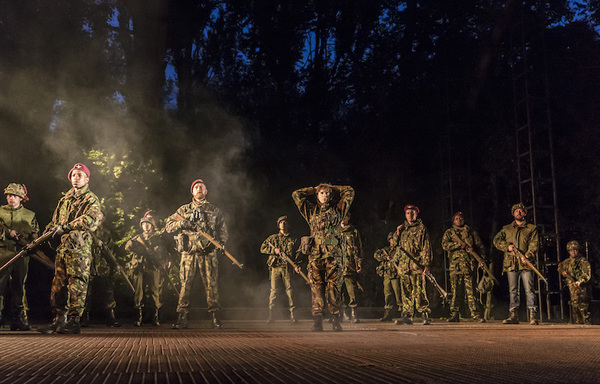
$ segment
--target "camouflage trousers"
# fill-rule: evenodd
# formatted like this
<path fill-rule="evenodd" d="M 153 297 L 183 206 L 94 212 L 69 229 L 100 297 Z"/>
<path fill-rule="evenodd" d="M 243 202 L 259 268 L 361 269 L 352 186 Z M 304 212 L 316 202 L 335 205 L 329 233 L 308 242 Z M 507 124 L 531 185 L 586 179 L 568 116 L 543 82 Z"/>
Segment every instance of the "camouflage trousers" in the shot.
<path fill-rule="evenodd" d="M 426 293 L 425 278 L 423 274 L 403 274 L 400 278 L 402 297 L 402 313 L 411 316 L 413 315 L 415 308 L 418 313 L 426 312 L 430 314 L 429 303 Z"/>
<path fill-rule="evenodd" d="M 387 310 L 392 310 L 396 307 L 401 311 L 402 303 L 402 296 L 400 282 L 399 278 L 392 278 L 386 275 L 383 280 L 384 300 L 384 308 Z"/>
<path fill-rule="evenodd" d="M 94 309 L 94 306 L 100 307 L 104 310 L 116 309 L 116 303 L 114 295 L 114 276 L 95 275 L 91 275 L 88 286 L 86 309 L 89 311 Z"/>
<path fill-rule="evenodd" d="M 477 304 L 474 292 L 474 276 L 471 274 L 452 274 L 450 277 L 452 292 L 452 296 L 450 306 L 450 312 L 459 312 L 463 301 L 463 296 L 467 303 L 472 317 L 475 317 L 479 314 Z"/>
<path fill-rule="evenodd" d="M 278 291 L 277 286 L 278 281 L 281 281 L 288 299 L 289 307 L 290 310 L 294 310 L 295 307 L 292 295 L 291 276 L 286 265 L 281 267 L 271 267 L 269 271 L 270 281 L 269 309 L 271 310 L 274 309 Z"/>
<path fill-rule="evenodd" d="M 134 308 L 144 308 L 144 298 L 146 297 L 148 302 L 151 302 L 154 309 L 160 309 L 162 306 L 161 298 L 162 284 L 162 278 L 159 269 L 149 268 L 133 274 L 132 283 L 135 289 L 134 302 Z"/>
<path fill-rule="evenodd" d="M 29 257 L 24 257 L 19 259 L 4 271 L 0 276 L 0 314 L 4 308 L 6 299 L 10 296 L 11 305 L 15 314 L 17 314 L 23 310 L 28 311 L 25 284 L 27 279 L 29 263 Z M 16 255 L 16 252 L 10 254 L 10 257 Z"/>
<path fill-rule="evenodd" d="M 207 254 L 201 253 L 191 253 L 181 252 L 180 273 L 181 289 L 178 303 L 177 312 L 182 313 L 188 313 L 189 309 L 192 286 L 196 273 L 200 274 L 206 294 L 208 312 L 215 312 L 220 311 L 218 288 L 217 282 L 218 276 L 218 266 L 217 249 Z"/>
<path fill-rule="evenodd" d="M 92 240 L 89 233 L 80 231 L 73 231 L 62 236 L 61 243 L 58 248 L 55 260 L 55 273 L 52 283 L 50 300 L 54 315 L 66 313 L 69 316 L 81 316 L 85 308 L 89 278 L 90 278 L 90 268 L 92 260 L 91 247 Z"/>
<path fill-rule="evenodd" d="M 334 316 L 340 316 L 341 298 L 340 289 L 341 267 L 339 258 L 330 257 L 315 259 L 309 261 L 308 268 L 308 276 L 311 283 L 312 307 L 312 316 L 323 316 L 323 312 L 325 305 L 325 296 L 327 301 L 329 312 Z"/>
<path fill-rule="evenodd" d="M 345 275 L 343 278 L 340 292 L 343 306 L 344 302 L 344 290 L 348 297 L 347 307 L 352 308 L 357 308 L 357 293 L 359 289 L 358 286 L 358 275 Z"/>
<path fill-rule="evenodd" d="M 573 285 L 569 285 L 571 309 L 574 323 L 579 324 L 590 324 L 590 317 L 589 308 L 590 300 L 587 289 L 586 287 L 578 287 Z"/>

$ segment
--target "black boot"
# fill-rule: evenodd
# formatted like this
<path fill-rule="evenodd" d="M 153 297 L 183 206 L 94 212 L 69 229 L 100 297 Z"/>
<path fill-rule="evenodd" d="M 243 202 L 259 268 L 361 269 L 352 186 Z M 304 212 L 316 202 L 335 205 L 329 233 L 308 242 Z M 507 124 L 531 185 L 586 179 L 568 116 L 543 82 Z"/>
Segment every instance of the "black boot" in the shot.
<path fill-rule="evenodd" d="M 81 317 L 80 322 L 80 327 L 89 327 L 90 323 L 89 311 L 86 309 L 85 309 Z"/>
<path fill-rule="evenodd" d="M 173 324 L 172 329 L 187 329 L 188 327 L 188 322 L 187 313 L 183 312 L 180 312 L 178 316 L 177 323 Z"/>
<path fill-rule="evenodd" d="M 19 315 L 15 318 L 11 324 L 10 330 L 13 331 L 27 331 L 31 330 L 31 327 L 29 323 L 27 314 L 25 310 L 20 310 Z"/>
<path fill-rule="evenodd" d="M 335 316 L 333 317 L 332 330 L 335 332 L 340 332 L 343 330 L 341 326 L 340 316 Z"/>
<path fill-rule="evenodd" d="M 396 326 L 397 325 L 406 324 L 410 325 L 413 324 L 412 318 L 409 313 L 403 312 L 401 318 L 395 321 Z"/>
<path fill-rule="evenodd" d="M 386 308 L 384 314 L 379 320 L 379 321 L 384 322 L 391 322 L 393 319 L 393 315 L 391 310 L 387 309 Z"/>
<path fill-rule="evenodd" d="M 269 309 L 269 311 L 268 318 L 266 322 L 267 324 L 271 324 L 274 323 L 274 314 L 272 309 Z"/>
<path fill-rule="evenodd" d="M 55 317 L 52 323 L 38 329 L 38 331 L 44 334 L 50 334 L 55 333 L 57 329 L 59 326 L 63 326 L 67 321 L 67 319 L 66 314 L 57 314 L 59 315 L 55 315 Z"/>
<path fill-rule="evenodd" d="M 290 312 L 290 320 L 292 324 L 297 324 L 298 322 L 298 321 L 295 316 L 294 311 L 294 309 L 291 309 Z"/>
<path fill-rule="evenodd" d="M 537 308 L 535 307 L 530 307 L 529 309 L 530 325 L 537 325 L 539 324 L 537 316 Z"/>
<path fill-rule="evenodd" d="M 518 313 L 518 308 L 514 308 L 510 309 L 509 317 L 502 321 L 504 322 L 501 323 L 506 324 L 519 324 Z"/>
<path fill-rule="evenodd" d="M 486 323 L 486 322 L 485 318 L 479 315 L 475 315 L 473 318 L 473 321 L 476 323 Z"/>
<path fill-rule="evenodd" d="M 138 316 L 134 323 L 134 326 L 141 327 L 143 322 L 143 312 L 142 308 L 138 308 Z"/>
<path fill-rule="evenodd" d="M 75 315 L 70 315 L 68 318 L 66 323 L 60 325 L 56 328 L 56 332 L 60 334 L 79 334 L 81 333 L 80 328 L 80 317 Z"/>
<path fill-rule="evenodd" d="M 350 319 L 351 317 L 351 323 L 360 323 L 360 320 L 357 315 L 357 310 L 356 308 L 352 308 L 351 310 L 351 314 Z"/>
<path fill-rule="evenodd" d="M 219 317 L 218 312 L 213 312 L 211 313 L 212 319 L 211 323 L 213 328 L 217 329 L 221 329 L 223 328 L 223 324 L 221 322 Z"/>
<path fill-rule="evenodd" d="M 109 327 L 119 327 L 122 325 L 121 324 L 116 318 L 114 313 L 114 309 L 110 308 L 112 309 L 108 309 L 106 315 L 106 326 Z"/>
<path fill-rule="evenodd" d="M 459 313 L 458 311 L 452 311 L 451 316 L 452 317 L 448 318 L 447 322 L 460 322 L 460 318 Z"/>
<path fill-rule="evenodd" d="M 429 325 L 431 324 L 431 320 L 430 320 L 428 312 L 423 312 L 422 315 L 422 324 L 425 325 Z"/>
<path fill-rule="evenodd" d="M 316 332 L 322 332 L 323 330 L 323 317 L 321 316 L 314 316 L 314 320 L 313 325 L 311 329 L 311 331 Z"/>
<path fill-rule="evenodd" d="M 155 326 L 160 326 L 159 309 L 155 309 L 155 311 L 152 320 L 152 325 Z"/>

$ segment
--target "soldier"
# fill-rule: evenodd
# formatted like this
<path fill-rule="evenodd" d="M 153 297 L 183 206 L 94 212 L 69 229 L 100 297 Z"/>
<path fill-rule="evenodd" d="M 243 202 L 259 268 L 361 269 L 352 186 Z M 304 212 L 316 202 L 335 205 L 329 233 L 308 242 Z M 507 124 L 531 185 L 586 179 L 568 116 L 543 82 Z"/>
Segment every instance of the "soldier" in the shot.
<path fill-rule="evenodd" d="M 429 302 L 426 295 L 425 278 L 424 274 L 429 273 L 429 267 L 433 259 L 428 232 L 418 215 L 420 211 L 417 206 L 409 204 L 404 207 L 406 221 L 398 227 L 394 237 L 394 242 L 398 244 L 394 258 L 399 267 L 402 295 L 402 312 L 401 319 L 397 320 L 395 324 L 412 324 L 412 318 L 414 310 L 421 313 L 423 326 L 431 323 L 429 316 Z M 424 269 L 420 268 L 410 257 L 414 258 Z"/>
<path fill-rule="evenodd" d="M 208 310 L 211 316 L 213 328 L 222 329 L 222 324 L 219 317 L 220 307 L 217 282 L 218 274 L 218 249 L 201 234 L 206 232 L 222 245 L 226 243 L 228 236 L 227 228 L 221 211 L 214 205 L 206 200 L 207 189 L 203 179 L 197 179 L 191 185 L 190 191 L 193 197 L 191 202 L 182 206 L 166 220 L 166 232 L 171 233 L 178 232 L 176 239 L 178 251 L 181 255 L 180 270 L 181 290 L 177 309 L 178 315 L 177 323 L 172 328 L 177 329 L 183 329 L 188 327 L 188 317 L 189 305 L 192 283 L 197 271 L 200 273 L 205 288 Z"/>
<path fill-rule="evenodd" d="M 393 320 L 396 309 L 400 310 L 402 303 L 402 297 L 398 271 L 392 259 L 395 253 L 396 244 L 394 238 L 394 232 L 390 232 L 387 237 L 389 245 L 376 251 L 373 258 L 381 263 L 377 268 L 378 275 L 383 277 L 384 303 L 384 307 L 385 311 L 383 317 L 379 319 L 379 321 L 386 322 L 390 322 Z"/>
<path fill-rule="evenodd" d="M 59 201 L 51 221 L 46 228 L 46 231 L 54 230 L 55 237 L 61 240 L 56 250 L 55 273 L 52 283 L 50 300 L 54 318 L 53 323 L 41 329 L 41 333 L 51 333 L 76 334 L 80 333 L 80 317 L 84 310 L 90 273 L 92 240 L 92 234 L 98 227 L 102 214 L 98 198 L 89 188 L 90 171 L 84 164 L 76 163 L 67 175 L 72 187 Z"/>
<path fill-rule="evenodd" d="M 591 267 L 589 262 L 580 253 L 580 244 L 576 241 L 570 241 L 567 245 L 567 250 L 570 257 L 562 261 L 558 266 L 558 270 L 566 280 L 570 292 L 571 300 L 571 308 L 575 324 L 591 324 L 589 311 L 590 297 L 588 294 L 588 284 L 591 278 Z"/>
<path fill-rule="evenodd" d="M 161 269 L 166 261 L 167 257 L 163 238 L 164 230 L 159 230 L 152 211 L 148 211 L 140 220 L 141 234 L 137 235 L 128 241 L 125 246 L 126 250 L 132 253 L 130 262 L 127 264 L 133 275 L 132 283 L 135 289 L 134 305 L 138 313 L 137 319 L 135 320 L 134 325 L 140 327 L 143 321 L 143 301 L 146 291 L 151 299 L 153 308 L 152 325 L 156 326 L 160 326 L 160 315 L 159 311 L 162 306 L 161 298 L 162 290 Z"/>
<path fill-rule="evenodd" d="M 308 272 L 311 283 L 313 325 L 311 330 L 318 332 L 323 331 L 322 319 L 325 304 L 324 295 L 326 295 L 329 310 L 333 318 L 333 330 L 338 332 L 343 330 L 340 323 L 340 314 L 341 300 L 340 296 L 341 260 L 342 256 L 340 224 L 343 218 L 348 212 L 354 198 L 355 191 L 349 186 L 335 186 L 327 184 L 321 184 L 316 187 L 310 187 L 299 189 L 293 192 L 292 197 L 300 212 L 309 225 L 311 236 L 301 246 L 308 257 Z M 339 196 L 339 201 L 334 201 L 333 197 L 334 193 Z"/>
<path fill-rule="evenodd" d="M 90 282 L 88 285 L 88 298 L 84 312 L 80 324 L 83 328 L 89 326 L 89 313 L 96 298 L 101 298 L 101 303 L 105 313 L 105 322 L 107 327 L 120 327 L 121 323 L 116 319 L 115 314 L 116 302 L 114 294 L 114 281 L 115 269 L 105 258 L 102 252 L 102 246 L 114 249 L 114 242 L 111 234 L 105 223 L 105 217 L 102 213 L 99 225 L 95 233 L 95 237 L 92 248 L 92 263 L 90 269 Z"/>
<path fill-rule="evenodd" d="M 287 216 L 280 216 L 277 221 L 277 225 L 279 232 L 268 237 L 261 245 L 260 252 L 268 255 L 267 264 L 269 268 L 269 274 L 271 286 L 269 300 L 269 314 L 267 323 L 274 323 L 274 310 L 277 293 L 277 281 L 281 279 L 288 299 L 290 314 L 290 319 L 293 324 L 297 323 L 294 313 L 295 308 L 291 283 L 291 277 L 288 266 L 288 262 L 281 256 L 282 251 L 290 258 L 296 248 L 296 239 L 290 236 Z"/>
<path fill-rule="evenodd" d="M 25 208 L 21 203 L 28 201 L 27 192 L 24 184 L 11 183 L 3 190 L 8 204 L 0 207 L 0 258 L 2 265 L 18 253 L 18 240 L 31 241 L 38 237 L 39 228 L 35 213 Z M 12 306 L 11 324 L 10 329 L 14 331 L 27 331 L 31 329 L 28 319 L 27 310 L 28 312 L 25 286 L 28 272 L 29 257 L 25 256 L 18 260 L 0 275 L 0 323 L 2 318 L 2 311 L 4 307 L 4 301 L 10 293 Z"/>
<path fill-rule="evenodd" d="M 503 267 L 503 272 L 507 273 L 509 285 L 509 316 L 503 322 L 503 324 L 519 324 L 518 311 L 520 303 L 519 278 L 523 282 L 530 319 L 530 325 L 538 325 L 537 312 L 537 299 L 534 289 L 534 273 L 523 261 L 516 251 L 517 250 L 521 251 L 530 262 L 534 264 L 537 256 L 538 246 L 538 234 L 536 225 L 526 223 L 527 210 L 521 202 L 512 206 L 511 213 L 514 219 L 512 223 L 504 226 L 498 234 L 494 237 L 493 242 L 494 246 L 499 250 L 504 252 Z"/>
<path fill-rule="evenodd" d="M 359 289 L 359 275 L 362 269 L 363 258 L 362 245 L 361 239 L 358 230 L 354 226 L 350 224 L 350 212 L 344 218 L 341 223 L 342 233 L 343 269 L 342 273 L 343 277 L 341 292 L 345 286 L 349 301 L 348 306 L 351 310 L 349 319 L 353 323 L 360 323 L 357 313 L 357 293 Z M 343 299 L 343 291 L 342 296 Z"/>
<path fill-rule="evenodd" d="M 448 257 L 450 276 L 452 291 L 452 297 L 450 305 L 451 315 L 447 322 L 460 322 L 460 316 L 459 318 L 460 305 L 464 295 L 469 307 L 471 315 L 476 322 L 484 323 L 485 321 L 478 311 L 474 291 L 475 272 L 478 263 L 475 259 L 468 251 L 467 246 L 475 252 L 483 257 L 485 255 L 483 245 L 479 236 L 476 231 L 472 230 L 469 226 L 465 224 L 464 216 L 462 212 L 456 212 L 452 218 L 453 226 L 444 233 L 442 240 L 442 248 L 448 252 Z"/>

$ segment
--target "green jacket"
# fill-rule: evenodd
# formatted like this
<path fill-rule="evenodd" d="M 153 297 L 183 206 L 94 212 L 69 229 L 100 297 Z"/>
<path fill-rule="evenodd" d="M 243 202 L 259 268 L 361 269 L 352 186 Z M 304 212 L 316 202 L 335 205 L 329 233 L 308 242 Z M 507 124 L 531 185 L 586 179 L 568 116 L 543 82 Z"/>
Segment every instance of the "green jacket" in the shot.
<path fill-rule="evenodd" d="M 352 224 L 347 227 L 342 229 L 342 247 L 344 264 L 343 271 L 343 275 L 357 274 L 357 270 L 362 268 L 363 256 L 362 244 L 359 232 Z"/>
<path fill-rule="evenodd" d="M 100 223 L 100 219 L 102 214 L 98 197 L 86 187 L 78 191 L 74 188 L 70 189 L 59 201 L 57 207 L 54 212 L 51 222 L 46 227 L 46 232 L 58 225 L 64 225 L 69 224 L 72 230 L 83 231 L 88 231 L 92 232 L 96 230 Z"/>
<path fill-rule="evenodd" d="M 159 230 L 148 234 L 144 233 L 139 234 L 130 239 L 125 246 L 126 251 L 131 252 L 131 259 L 127 266 L 134 273 L 139 273 L 147 270 L 152 271 L 156 270 L 166 263 L 169 259 L 167 248 L 164 238 L 165 230 Z M 157 261 L 161 265 L 156 265 Z"/>
<path fill-rule="evenodd" d="M 475 258 L 464 248 L 460 242 L 455 239 L 454 234 L 480 256 L 485 262 L 485 251 L 479 235 L 466 224 L 462 227 L 458 227 L 454 226 L 445 231 L 442 240 L 442 248 L 448 252 L 449 270 L 450 274 L 471 274 L 478 264 Z"/>
<path fill-rule="evenodd" d="M 578 257 L 573 258 L 569 257 L 569 258 L 562 261 L 558 266 L 558 270 L 561 274 L 564 270 L 568 275 L 567 279 L 568 283 L 573 283 L 578 282 L 582 284 L 582 285 L 589 282 L 591 278 L 591 268 L 590 264 L 586 258 L 580 255 L 576 256 Z"/>
<path fill-rule="evenodd" d="M 407 252 L 424 267 L 429 267 L 433 260 L 433 254 L 431 248 L 429 234 L 421 219 L 417 218 L 415 222 L 410 224 L 405 220 L 399 235 L 396 231 L 394 235 L 394 241 L 397 245 L 394 259 L 398 264 L 401 273 L 408 274 L 411 272 L 414 274 L 419 274 L 423 272 L 403 251 Z"/>
<path fill-rule="evenodd" d="M 496 248 L 504 252 L 503 267 L 503 272 L 525 270 L 530 270 L 521 262 L 521 258 L 508 251 L 508 247 L 511 243 L 520 250 L 528 259 L 531 263 L 535 265 L 538 248 L 538 233 L 536 225 L 524 223 L 518 226 L 514 220 L 511 224 L 505 225 L 497 235 L 493 238 L 493 243 Z"/>
<path fill-rule="evenodd" d="M 398 272 L 392 261 L 391 261 L 395 253 L 395 247 L 387 246 L 382 248 L 375 251 L 374 255 L 374 259 L 380 262 L 380 264 L 376 270 L 377 274 L 382 277 L 395 278 L 399 278 Z"/>
<path fill-rule="evenodd" d="M 0 207 L 0 221 L 6 225 L 10 229 L 14 230 L 22 236 L 25 240 L 30 241 L 34 240 L 37 236 L 39 232 L 39 226 L 36 218 L 35 213 L 25 208 L 21 204 L 16 210 L 8 205 L 4 205 Z M 0 229 L 0 259 L 2 263 L 13 257 L 18 251 L 17 242 L 8 234 L 11 232 L 5 229 Z"/>
<path fill-rule="evenodd" d="M 288 263 L 283 258 L 276 254 L 274 250 L 278 248 L 287 255 L 290 259 L 295 260 L 294 251 L 297 247 L 297 240 L 289 235 L 285 235 L 280 232 L 269 236 L 261 245 L 260 252 L 263 254 L 269 255 L 267 262 L 268 267 L 287 267 Z"/>

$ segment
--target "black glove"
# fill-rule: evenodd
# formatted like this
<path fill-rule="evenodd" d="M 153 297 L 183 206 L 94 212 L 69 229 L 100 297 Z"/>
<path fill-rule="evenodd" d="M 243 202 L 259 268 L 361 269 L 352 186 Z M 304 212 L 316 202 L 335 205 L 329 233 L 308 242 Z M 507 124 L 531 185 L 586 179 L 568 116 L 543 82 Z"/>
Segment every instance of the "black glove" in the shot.
<path fill-rule="evenodd" d="M 181 224 L 181 229 L 188 230 L 190 230 L 194 228 L 194 227 L 193 223 L 187 220 L 183 220 Z"/>

